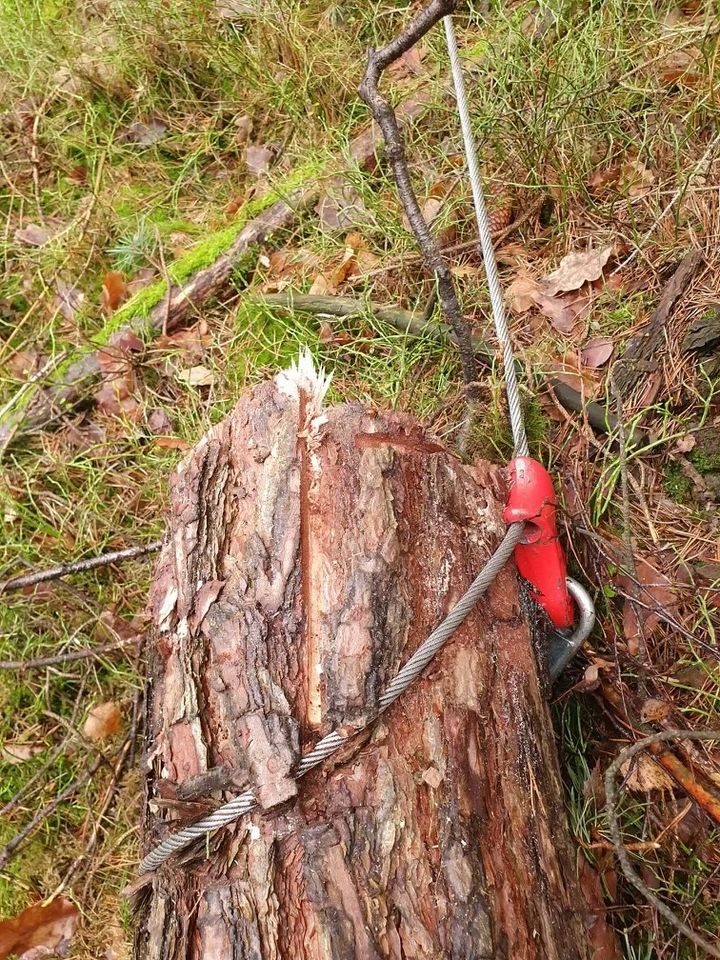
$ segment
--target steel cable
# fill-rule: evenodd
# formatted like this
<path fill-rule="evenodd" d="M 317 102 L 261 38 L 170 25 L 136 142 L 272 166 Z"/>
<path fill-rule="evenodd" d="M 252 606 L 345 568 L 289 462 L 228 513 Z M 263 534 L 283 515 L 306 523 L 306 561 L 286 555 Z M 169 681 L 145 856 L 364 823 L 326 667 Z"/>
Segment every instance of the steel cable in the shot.
<path fill-rule="evenodd" d="M 452 17 L 448 16 L 443 19 L 451 65 L 453 80 L 477 222 L 480 242 L 487 279 L 496 334 L 502 348 L 504 372 L 510 420 L 515 448 L 515 456 L 529 456 L 529 450 L 515 368 L 514 357 L 499 278 L 477 155 L 471 123 L 464 79 Z"/>
<path fill-rule="evenodd" d="M 512 554 L 522 532 L 523 524 L 512 524 L 507 530 L 500 544 L 466 592 L 445 618 L 403 666 L 378 699 L 378 709 L 362 730 L 392 704 L 419 676 L 463 622 Z M 166 838 L 143 859 L 139 867 L 141 875 L 154 871 L 173 855 L 181 851 L 198 839 L 234 821 L 257 808 L 258 804 L 253 792 L 248 790 L 195 823 L 183 828 Z M 346 736 L 335 730 L 323 738 L 299 763 L 294 776 L 299 779 L 334 753 L 361 730 L 355 730 Z"/>

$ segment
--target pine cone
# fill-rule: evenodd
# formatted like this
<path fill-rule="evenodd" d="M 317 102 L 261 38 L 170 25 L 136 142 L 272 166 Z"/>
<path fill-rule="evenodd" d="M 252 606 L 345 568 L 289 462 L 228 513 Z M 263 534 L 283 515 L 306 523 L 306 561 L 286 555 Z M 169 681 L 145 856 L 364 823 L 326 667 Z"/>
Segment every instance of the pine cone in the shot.
<path fill-rule="evenodd" d="M 494 236 L 500 233 L 508 227 L 512 221 L 514 212 L 514 200 L 511 195 L 504 193 L 490 201 L 489 210 L 489 217 L 491 233 Z"/>

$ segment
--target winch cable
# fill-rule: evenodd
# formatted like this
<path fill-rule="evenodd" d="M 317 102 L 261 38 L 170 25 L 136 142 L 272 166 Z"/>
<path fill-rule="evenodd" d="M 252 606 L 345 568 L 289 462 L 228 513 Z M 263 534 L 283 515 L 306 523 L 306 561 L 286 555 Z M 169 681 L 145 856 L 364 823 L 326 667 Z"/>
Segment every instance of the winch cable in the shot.
<path fill-rule="evenodd" d="M 514 442 L 516 457 L 528 456 L 528 443 L 521 406 L 513 353 L 498 274 L 470 119 L 464 80 L 452 18 L 447 16 L 444 23 L 480 241 L 487 278 L 496 333 L 502 348 L 509 416 Z M 501 542 L 471 585 L 447 616 L 400 669 L 396 676 L 379 696 L 377 708 L 367 721 L 365 727 L 374 721 L 411 686 L 464 621 L 514 552 L 522 537 L 525 523 L 517 522 L 509 525 Z M 141 874 L 149 873 L 197 840 L 257 809 L 258 803 L 253 791 L 247 790 L 207 816 L 167 837 L 142 860 L 139 869 Z M 309 753 L 300 759 L 294 775 L 298 779 L 323 762 L 361 730 L 357 729 L 346 735 L 336 730 L 323 737 Z"/>
<path fill-rule="evenodd" d="M 369 725 L 406 691 L 461 625 L 512 555 L 522 534 L 524 524 L 516 523 L 509 526 L 500 544 L 466 592 L 447 616 L 408 660 L 378 698 L 378 709 L 364 726 Z M 169 836 L 153 849 L 142 861 L 139 868 L 141 875 L 154 871 L 173 855 L 207 834 L 229 824 L 259 807 L 252 790 L 247 790 L 209 815 Z M 357 729 L 346 735 L 334 730 L 319 741 L 313 749 L 299 761 L 294 777 L 299 779 L 334 753 L 361 730 Z"/>
<path fill-rule="evenodd" d="M 452 16 L 448 15 L 443 20 L 450 60 L 453 81 L 476 217 L 480 242 L 489 291 L 496 334 L 502 349 L 507 401 L 516 457 L 529 456 L 529 451 L 516 374 L 514 356 L 499 278 L 477 155 L 470 117 L 464 78 Z"/>

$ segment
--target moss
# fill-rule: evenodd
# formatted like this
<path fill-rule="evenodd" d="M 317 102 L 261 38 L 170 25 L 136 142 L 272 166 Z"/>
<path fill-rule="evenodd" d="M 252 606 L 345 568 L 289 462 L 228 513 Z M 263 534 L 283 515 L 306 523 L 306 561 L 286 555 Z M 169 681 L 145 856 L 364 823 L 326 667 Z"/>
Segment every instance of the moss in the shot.
<path fill-rule="evenodd" d="M 691 451 L 688 457 L 700 474 L 704 476 L 707 474 L 720 472 L 720 450 L 712 450 L 704 447 Z"/>
<path fill-rule="evenodd" d="M 669 463 L 666 467 L 663 476 L 663 487 L 668 496 L 677 502 L 683 504 L 691 503 L 692 497 L 692 484 L 689 478 L 685 476 L 680 466 L 675 463 Z"/>

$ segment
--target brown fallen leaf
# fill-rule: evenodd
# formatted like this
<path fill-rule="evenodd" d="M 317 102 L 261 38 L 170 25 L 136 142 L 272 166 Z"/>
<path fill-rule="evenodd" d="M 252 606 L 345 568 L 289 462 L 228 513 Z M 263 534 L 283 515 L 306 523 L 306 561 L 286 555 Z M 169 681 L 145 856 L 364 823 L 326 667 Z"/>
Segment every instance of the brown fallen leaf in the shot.
<path fill-rule="evenodd" d="M 191 368 L 178 371 L 176 375 L 177 379 L 191 386 L 200 386 L 204 387 L 213 385 L 215 381 L 215 376 L 212 370 L 202 365 L 198 365 Z"/>
<path fill-rule="evenodd" d="M 0 747 L 0 759 L 11 765 L 21 764 L 43 752 L 46 748 L 42 742 L 21 742 L 5 741 Z"/>
<path fill-rule="evenodd" d="M 521 314 L 527 312 L 535 306 L 540 295 L 540 283 L 526 271 L 521 270 L 508 287 L 506 293 L 511 309 L 516 313 Z"/>
<path fill-rule="evenodd" d="M 331 232 L 343 232 L 354 227 L 368 224 L 371 218 L 366 206 L 359 192 L 354 185 L 341 176 L 334 176 L 328 181 L 315 209 L 324 227 Z"/>
<path fill-rule="evenodd" d="M 635 603 L 630 599 L 625 600 L 623 610 L 623 629 L 629 652 L 634 655 L 639 651 L 641 642 L 648 640 L 661 620 L 661 613 L 672 614 L 677 604 L 677 600 L 669 579 L 657 570 L 646 560 L 639 558 L 636 562 L 638 586 L 628 575 L 620 573 L 615 579 L 617 583 L 629 597 L 636 597 L 641 602 Z"/>
<path fill-rule="evenodd" d="M 158 448 L 180 450 L 187 450 L 193 447 L 191 443 L 179 437 L 167 436 L 158 436 L 153 440 L 153 445 Z"/>
<path fill-rule="evenodd" d="M 54 306 L 68 322 L 74 322 L 76 315 L 84 300 L 84 294 L 74 285 L 70 284 L 59 278 L 55 282 L 57 295 Z"/>
<path fill-rule="evenodd" d="M 626 761 L 621 767 L 621 772 L 624 778 L 624 782 L 627 789 L 636 792 L 645 793 L 655 791 L 666 791 L 673 790 L 676 785 L 674 781 L 665 770 L 648 755 L 643 752 Z"/>
<path fill-rule="evenodd" d="M 593 960 L 621 960 L 621 955 L 615 934 L 606 917 L 606 910 L 599 876 L 582 853 L 578 853 L 578 877 L 585 905 L 584 918 L 589 941 L 592 947 L 592 954 Z"/>
<path fill-rule="evenodd" d="M 613 341 L 605 337 L 598 337 L 592 339 L 586 343 L 581 352 L 581 356 L 583 365 L 592 369 L 596 369 L 608 362 L 614 350 L 614 346 Z"/>
<path fill-rule="evenodd" d="M 120 133 L 118 138 L 122 141 L 132 143 L 144 147 L 148 147 L 154 145 L 160 141 L 166 136 L 168 129 L 167 123 L 157 118 L 156 118 L 146 122 L 137 121 L 124 128 Z"/>
<path fill-rule="evenodd" d="M 0 960 L 5 960 L 12 955 L 21 960 L 39 960 L 43 957 L 63 957 L 68 954 L 79 916 L 79 909 L 69 900 L 59 896 L 47 904 L 36 904 L 29 907 L 13 918 L 0 921 Z"/>
<path fill-rule="evenodd" d="M 683 454 L 690 452 L 695 448 L 697 442 L 696 437 L 692 434 L 687 434 L 686 436 L 682 437 L 676 442 L 675 447 L 676 451 Z"/>
<path fill-rule="evenodd" d="M 388 66 L 388 72 L 395 80 L 404 79 L 408 77 L 422 75 L 425 71 L 423 66 L 423 62 L 426 52 L 424 48 L 413 46 Z"/>
<path fill-rule="evenodd" d="M 51 239 L 53 234 L 48 228 L 32 223 L 15 231 L 14 238 L 16 242 L 31 246 L 42 247 Z"/>
<path fill-rule="evenodd" d="M 102 307 L 105 313 L 113 313 L 127 297 L 127 285 L 123 276 L 119 271 L 108 271 L 103 278 L 102 293 Z"/>
<path fill-rule="evenodd" d="M 173 423 L 166 410 L 162 408 L 154 408 L 149 413 L 147 419 L 147 423 L 149 431 L 156 436 L 161 435 L 169 434 L 173 428 Z"/>
<path fill-rule="evenodd" d="M 246 148 L 245 157 L 245 162 L 249 173 L 256 177 L 260 177 L 268 172 L 273 155 L 272 151 L 265 146 L 259 145 L 250 145 Z"/>
<path fill-rule="evenodd" d="M 109 738 L 120 730 L 121 720 L 121 713 L 120 706 L 114 701 L 107 702 L 98 704 L 91 709 L 83 727 L 83 736 L 94 742 L 100 741 Z"/>
<path fill-rule="evenodd" d="M 577 290 L 586 283 L 600 278 L 612 252 L 612 245 L 602 248 L 570 253 L 561 260 L 559 267 L 545 278 L 542 282 L 543 292 L 548 296 L 553 297 L 559 293 Z"/>
<path fill-rule="evenodd" d="M 15 379 L 24 380 L 34 372 L 38 365 L 39 355 L 33 348 L 25 350 L 16 350 L 7 361 L 5 365 L 8 371 Z"/>
<path fill-rule="evenodd" d="M 651 723 L 660 721 L 668 718 L 672 710 L 671 706 L 668 702 L 660 700 L 656 698 L 648 698 L 643 703 L 641 707 L 640 718 L 643 723 Z"/>

